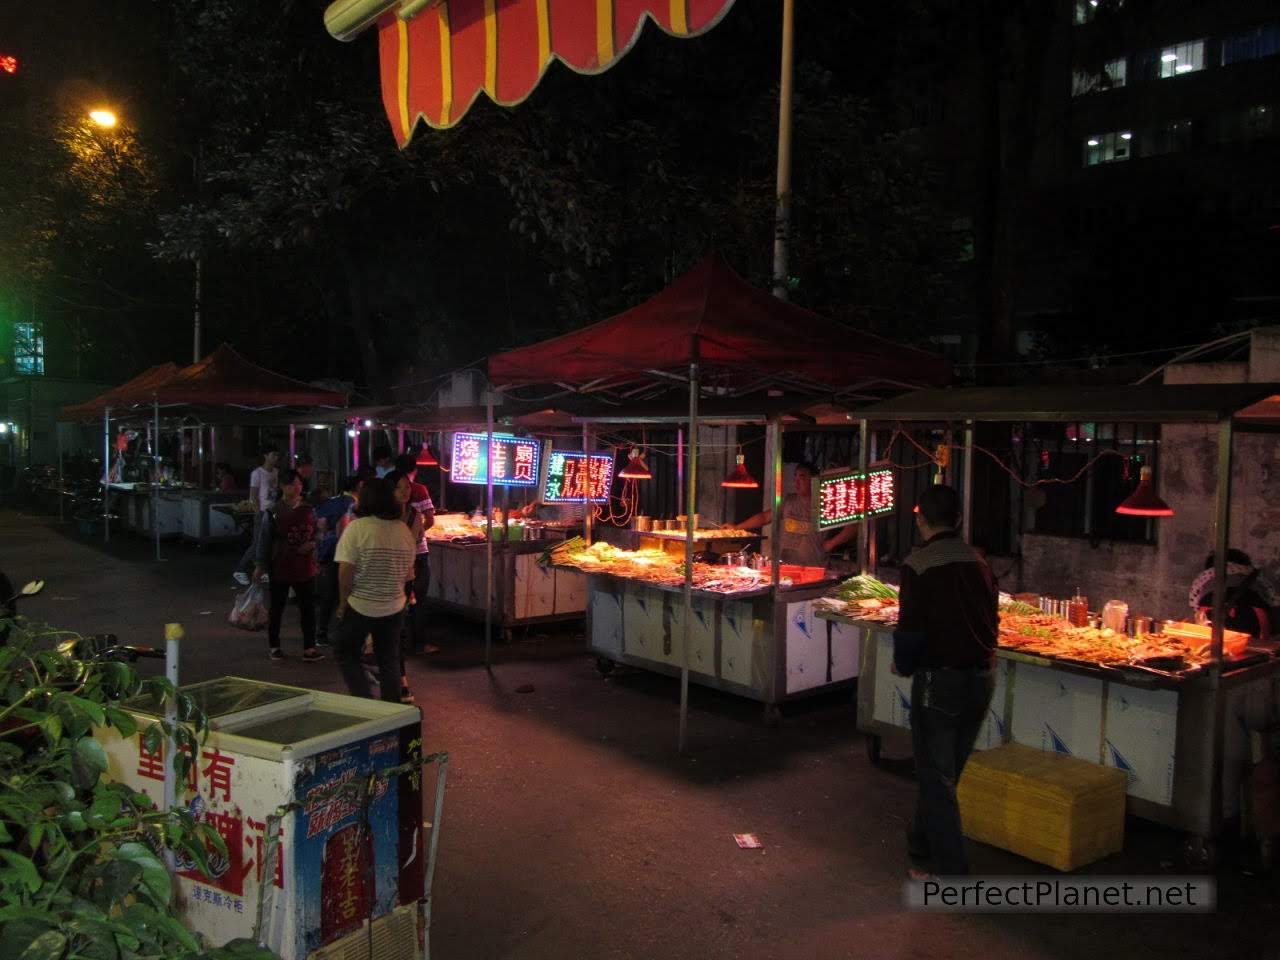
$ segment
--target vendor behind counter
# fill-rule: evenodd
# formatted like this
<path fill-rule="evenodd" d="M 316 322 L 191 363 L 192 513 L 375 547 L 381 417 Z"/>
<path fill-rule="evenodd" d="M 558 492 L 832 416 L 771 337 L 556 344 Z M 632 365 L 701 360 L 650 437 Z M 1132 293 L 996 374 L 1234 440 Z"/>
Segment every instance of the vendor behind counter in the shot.
<path fill-rule="evenodd" d="M 819 471 L 811 464 L 802 462 L 795 465 L 792 491 L 783 498 L 779 559 L 781 563 L 823 567 L 827 566 L 829 553 L 857 536 L 857 525 L 846 526 L 828 537 L 818 529 L 815 521 L 812 494 L 812 481 Z M 773 517 L 772 511 L 763 511 L 739 523 L 725 526 L 740 529 L 760 529 L 772 523 Z"/>

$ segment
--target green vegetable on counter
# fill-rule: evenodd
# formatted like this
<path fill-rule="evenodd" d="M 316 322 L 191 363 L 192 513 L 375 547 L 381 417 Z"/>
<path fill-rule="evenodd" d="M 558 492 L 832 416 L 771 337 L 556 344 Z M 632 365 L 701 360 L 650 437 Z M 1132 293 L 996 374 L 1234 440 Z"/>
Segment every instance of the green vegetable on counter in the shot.
<path fill-rule="evenodd" d="M 893 602 L 898 602 L 898 589 L 883 582 L 872 576 L 863 574 L 851 578 L 838 586 L 834 594 L 836 598 L 846 602 L 851 602 L 869 599 L 875 599 Z"/>

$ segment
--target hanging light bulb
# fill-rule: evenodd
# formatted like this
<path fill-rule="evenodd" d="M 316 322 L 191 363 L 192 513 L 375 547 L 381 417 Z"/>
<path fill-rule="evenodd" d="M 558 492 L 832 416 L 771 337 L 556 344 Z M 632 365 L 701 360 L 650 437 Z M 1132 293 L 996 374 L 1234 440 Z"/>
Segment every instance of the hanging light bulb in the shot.
<path fill-rule="evenodd" d="M 757 489 L 760 484 L 750 475 L 745 466 L 745 457 L 740 451 L 736 457 L 736 465 L 734 469 L 721 484 L 722 488 L 743 489 Z"/>
<path fill-rule="evenodd" d="M 1174 510 L 1157 494 L 1152 481 L 1152 469 L 1148 466 L 1141 467 L 1139 484 L 1132 494 L 1116 508 L 1115 513 L 1123 515 L 1149 517 L 1171 517 L 1175 515 Z"/>
<path fill-rule="evenodd" d="M 652 473 L 642 457 L 639 449 L 633 448 L 630 453 L 629 461 L 623 469 L 618 474 L 618 478 L 630 480 L 652 479 Z"/>
<path fill-rule="evenodd" d="M 424 443 L 419 452 L 416 461 L 417 467 L 430 467 L 439 466 L 439 462 L 435 456 L 431 452 L 428 444 Z"/>

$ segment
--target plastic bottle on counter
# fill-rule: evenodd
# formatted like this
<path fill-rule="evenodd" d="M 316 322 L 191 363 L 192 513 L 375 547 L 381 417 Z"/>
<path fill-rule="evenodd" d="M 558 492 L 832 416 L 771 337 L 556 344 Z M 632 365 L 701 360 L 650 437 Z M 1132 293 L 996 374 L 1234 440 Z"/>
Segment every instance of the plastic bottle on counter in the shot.
<path fill-rule="evenodd" d="M 1121 634 L 1125 633 L 1128 614 L 1128 606 L 1126 602 L 1118 600 L 1109 600 L 1103 608 L 1103 626 Z"/>

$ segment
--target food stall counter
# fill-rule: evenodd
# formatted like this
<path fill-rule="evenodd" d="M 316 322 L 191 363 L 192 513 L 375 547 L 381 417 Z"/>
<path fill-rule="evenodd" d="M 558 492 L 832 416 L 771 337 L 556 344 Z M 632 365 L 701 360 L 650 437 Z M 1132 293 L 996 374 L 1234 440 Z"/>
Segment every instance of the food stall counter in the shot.
<path fill-rule="evenodd" d="M 1272 649 L 1239 643 L 1239 638 L 1228 636 L 1230 653 L 1216 688 L 1195 624 L 1173 624 L 1165 634 L 1136 637 L 1090 628 L 1072 627 L 1007 598 L 1002 605 L 1001 640 L 996 652 L 996 690 L 975 748 L 986 749 L 1012 742 L 1124 770 L 1130 813 L 1203 837 L 1214 835 L 1218 823 L 1239 813 L 1240 783 L 1249 765 L 1249 730 L 1265 725 L 1274 712 L 1280 660 Z M 858 728 L 869 735 L 868 750 L 878 760 L 882 735 L 910 730 L 912 681 L 891 672 L 896 598 L 862 595 L 873 589 L 864 579 L 853 588 L 845 584 L 817 604 L 816 618 L 840 630 L 859 634 L 862 680 L 858 688 Z M 1224 760 L 1216 773 L 1209 759 L 1214 729 L 1220 730 L 1219 754 Z M 1155 659 L 1169 669 L 1143 663 Z"/>

